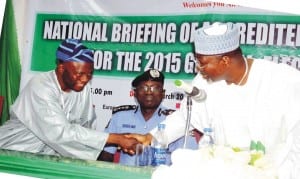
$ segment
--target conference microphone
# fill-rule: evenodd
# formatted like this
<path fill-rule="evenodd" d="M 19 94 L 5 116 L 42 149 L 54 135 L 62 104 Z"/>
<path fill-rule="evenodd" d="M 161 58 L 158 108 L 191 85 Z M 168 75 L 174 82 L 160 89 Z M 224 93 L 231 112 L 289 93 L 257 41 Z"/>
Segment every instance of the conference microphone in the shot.
<path fill-rule="evenodd" d="M 188 84 L 181 80 L 175 80 L 174 82 L 176 87 L 177 87 L 184 90 L 184 92 L 195 100 L 195 101 L 200 102 L 206 99 L 206 95 L 207 96 L 205 91 L 203 90 L 201 90 L 194 86 L 192 86 Z"/>

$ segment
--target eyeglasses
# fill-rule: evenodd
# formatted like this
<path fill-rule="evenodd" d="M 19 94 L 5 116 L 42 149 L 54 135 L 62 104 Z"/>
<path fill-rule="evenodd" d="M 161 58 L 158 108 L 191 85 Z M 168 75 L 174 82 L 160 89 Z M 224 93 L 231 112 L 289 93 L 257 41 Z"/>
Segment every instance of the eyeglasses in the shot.
<path fill-rule="evenodd" d="M 150 89 L 150 92 L 155 93 L 159 93 L 163 91 L 163 88 L 158 86 L 140 86 L 135 89 L 139 92 L 144 92 L 145 93 L 149 91 Z"/>
<path fill-rule="evenodd" d="M 204 65 L 199 62 L 200 61 L 195 61 L 195 65 L 199 71 L 199 69 L 203 69 L 207 67 L 207 64 Z"/>
<path fill-rule="evenodd" d="M 194 61 L 195 65 L 199 65 L 200 67 L 200 63 L 197 59 L 193 59 L 193 63 Z"/>
<path fill-rule="evenodd" d="M 206 64 L 204 65 L 200 63 L 201 62 L 196 59 L 192 60 L 194 61 L 195 65 L 197 68 L 198 69 L 202 69 L 206 67 L 208 65 Z"/>
<path fill-rule="evenodd" d="M 220 59 L 224 56 L 223 54 L 211 55 L 197 55 L 196 53 L 195 57 L 196 58 L 192 60 L 194 61 L 196 67 L 199 69 L 203 69 L 204 68 L 210 63 L 212 63 L 211 61 L 213 60 L 217 62 L 219 62 Z M 210 60 L 209 61 L 207 60 L 206 59 L 204 63 L 202 63 L 204 57 L 210 57 Z"/>

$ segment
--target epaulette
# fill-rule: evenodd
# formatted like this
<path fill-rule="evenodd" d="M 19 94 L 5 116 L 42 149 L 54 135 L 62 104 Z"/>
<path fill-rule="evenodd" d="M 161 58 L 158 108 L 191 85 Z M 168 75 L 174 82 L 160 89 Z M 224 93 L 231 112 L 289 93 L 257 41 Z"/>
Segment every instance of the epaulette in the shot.
<path fill-rule="evenodd" d="M 137 105 L 123 105 L 119 106 L 113 107 L 112 112 L 112 114 L 114 114 L 121 111 L 135 110 L 137 107 Z"/>
<path fill-rule="evenodd" d="M 167 116 L 173 113 L 175 110 L 171 109 L 166 109 L 162 110 L 160 109 L 158 113 L 159 113 L 159 115 L 163 114 L 163 115 Z"/>

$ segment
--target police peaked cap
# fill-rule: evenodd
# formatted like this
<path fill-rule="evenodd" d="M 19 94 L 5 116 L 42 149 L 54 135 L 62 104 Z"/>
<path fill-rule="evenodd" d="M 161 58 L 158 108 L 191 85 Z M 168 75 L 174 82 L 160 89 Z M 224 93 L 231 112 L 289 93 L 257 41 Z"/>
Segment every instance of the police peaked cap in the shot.
<path fill-rule="evenodd" d="M 164 77 L 163 73 L 162 73 L 159 71 L 155 69 L 150 69 L 146 71 L 140 75 L 135 78 L 132 82 L 132 87 L 137 87 L 141 82 L 146 81 L 156 81 L 161 83 L 164 84 Z"/>

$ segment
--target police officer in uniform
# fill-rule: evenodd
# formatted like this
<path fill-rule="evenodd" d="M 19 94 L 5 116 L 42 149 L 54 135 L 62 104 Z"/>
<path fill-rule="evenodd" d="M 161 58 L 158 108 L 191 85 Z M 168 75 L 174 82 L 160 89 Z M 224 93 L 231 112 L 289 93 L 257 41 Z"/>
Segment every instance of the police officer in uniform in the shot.
<path fill-rule="evenodd" d="M 165 119 L 167 115 L 171 114 L 174 110 L 166 108 L 161 104 L 163 99 L 165 95 L 164 82 L 164 75 L 159 71 L 155 69 L 150 69 L 135 78 L 132 82 L 132 87 L 134 90 L 134 95 L 138 104 L 139 105 L 126 105 L 115 107 L 113 110 L 111 119 L 108 125 L 105 130 L 110 133 L 130 133 L 145 134 L 154 128 Z M 117 150 L 117 147 L 113 146 L 106 146 L 102 152 L 99 159 L 105 161 L 113 161 L 113 157 Z M 124 165 L 135 166 L 135 156 L 129 155 L 121 151 L 119 163 Z M 184 137 L 177 140 L 169 145 L 169 153 L 168 160 L 167 164 L 171 164 L 170 157 L 171 152 L 183 146 Z M 197 149 L 198 145 L 196 140 L 194 136 L 189 136 L 187 142 L 187 148 L 193 149 Z"/>

